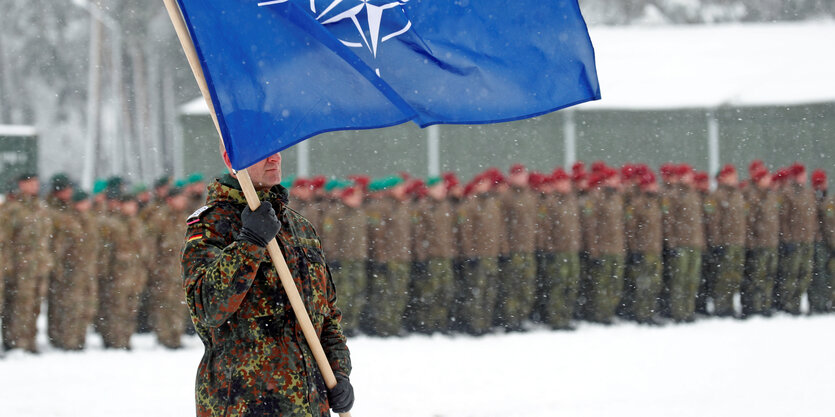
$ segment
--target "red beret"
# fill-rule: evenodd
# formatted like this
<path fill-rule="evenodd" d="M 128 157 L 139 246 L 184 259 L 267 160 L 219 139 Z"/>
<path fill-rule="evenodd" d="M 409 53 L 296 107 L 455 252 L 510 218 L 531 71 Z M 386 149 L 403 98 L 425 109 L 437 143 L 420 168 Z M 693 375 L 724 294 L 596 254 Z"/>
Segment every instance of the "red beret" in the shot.
<path fill-rule="evenodd" d="M 589 187 L 593 187 L 597 186 L 604 181 L 606 177 L 604 173 L 602 172 L 593 172 L 589 177 Z"/>
<path fill-rule="evenodd" d="M 580 161 L 578 161 L 573 164 L 571 169 L 573 174 L 575 174 L 585 172 L 585 166 L 584 162 Z"/>
<path fill-rule="evenodd" d="M 298 178 L 293 182 L 292 187 L 297 187 L 301 188 L 306 187 L 309 185 L 309 180 L 308 180 L 304 178 Z"/>
<path fill-rule="evenodd" d="M 340 193 L 340 198 L 345 198 L 350 196 L 357 192 L 357 186 L 351 186 L 344 188 Z"/>
<path fill-rule="evenodd" d="M 805 174 L 806 170 L 805 166 L 799 162 L 795 162 L 789 169 L 790 169 L 790 174 L 794 176 L 799 175 Z"/>
<path fill-rule="evenodd" d="M 626 164 L 622 166 L 621 171 L 621 176 L 623 179 L 628 180 L 632 179 L 636 174 L 637 176 L 637 165 Z"/>
<path fill-rule="evenodd" d="M 606 165 L 603 161 L 596 161 L 592 164 L 591 168 L 591 172 L 600 172 L 604 170 L 607 166 Z"/>
<path fill-rule="evenodd" d="M 528 182 L 531 187 L 538 187 L 542 185 L 547 183 L 547 177 L 543 174 L 539 172 L 531 172 L 529 175 Z"/>
<path fill-rule="evenodd" d="M 654 173 L 650 171 L 646 171 L 648 172 L 643 173 L 640 178 L 640 184 L 643 185 L 648 185 L 656 182 L 656 178 Z"/>
<path fill-rule="evenodd" d="M 762 160 L 758 159 L 756 159 L 751 162 L 748 169 L 749 171 L 749 175 L 753 176 L 753 173 L 758 171 L 758 168 L 764 168 L 765 166 Z"/>
<path fill-rule="evenodd" d="M 460 184 L 460 182 L 455 173 L 451 172 L 446 172 L 442 174 L 442 178 L 445 186 L 448 190 Z"/>
<path fill-rule="evenodd" d="M 825 171 L 821 169 L 817 169 L 815 170 L 814 170 L 811 177 L 811 181 L 813 186 L 820 186 L 826 183 L 827 178 L 826 175 Z"/>
<path fill-rule="evenodd" d="M 674 164 L 670 163 L 665 163 L 660 166 L 659 171 L 662 177 L 666 179 L 670 178 L 676 175 L 677 173 L 676 167 Z"/>
<path fill-rule="evenodd" d="M 312 179 L 309 184 L 314 190 L 323 188 L 327 181 L 326 177 L 322 176 L 317 176 Z"/>
<path fill-rule="evenodd" d="M 562 167 L 558 167 L 553 171 L 551 179 L 552 181 L 556 181 L 567 180 L 571 178 L 569 176 Z"/>
<path fill-rule="evenodd" d="M 769 174 L 768 170 L 763 167 L 761 167 L 757 169 L 751 174 L 751 179 L 756 182 L 760 181 L 762 178 Z"/>
<path fill-rule="evenodd" d="M 352 180 L 364 190 L 367 190 L 369 185 L 371 181 L 371 177 L 364 175 L 353 175 L 348 177 L 348 178 Z"/>
<path fill-rule="evenodd" d="M 709 180 L 709 176 L 707 172 L 701 171 L 697 171 L 694 175 L 694 181 L 698 183 L 708 182 Z"/>
<path fill-rule="evenodd" d="M 735 174 L 736 174 L 736 170 L 734 166 L 731 164 L 726 164 L 717 175 L 717 177 L 722 177 L 726 175 Z"/>
<path fill-rule="evenodd" d="M 677 175 L 682 176 L 687 175 L 691 173 L 693 173 L 693 168 L 688 164 L 684 163 L 682 164 L 681 164 L 676 167 L 676 171 Z"/>
<path fill-rule="evenodd" d="M 406 193 L 413 195 L 417 197 L 423 197 L 426 193 L 426 189 L 425 185 L 423 181 L 419 179 L 415 179 L 408 183 L 406 187 Z"/>

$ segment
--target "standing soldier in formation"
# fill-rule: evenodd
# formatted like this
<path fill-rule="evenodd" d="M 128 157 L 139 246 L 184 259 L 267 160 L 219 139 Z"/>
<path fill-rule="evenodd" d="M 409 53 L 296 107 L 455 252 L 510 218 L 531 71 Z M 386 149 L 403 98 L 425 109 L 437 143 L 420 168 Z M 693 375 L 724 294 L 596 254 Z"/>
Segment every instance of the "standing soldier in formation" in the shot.
<path fill-rule="evenodd" d="M 38 197 L 40 183 L 37 174 L 31 173 L 18 177 L 16 194 L 5 205 L 4 213 L 2 251 L 9 264 L 4 269 L 5 288 L 2 327 L 3 345 L 6 350 L 18 348 L 31 352 L 38 352 L 36 344 L 37 322 L 44 294 L 44 288 L 53 265 L 50 236 L 53 232 L 53 225 L 46 206 Z"/>
<path fill-rule="evenodd" d="M 156 334 L 160 344 L 171 349 L 181 348 L 181 336 L 186 328 L 183 317 L 186 312 L 182 288 L 181 269 L 178 258 L 186 228 L 184 220 L 191 202 L 180 187 L 169 188 L 168 194 L 161 204 L 154 204 L 155 210 L 149 214 L 145 238 L 151 258 L 157 261 L 147 263 L 150 267 L 147 272 L 148 306 L 147 312 L 150 326 Z"/>
<path fill-rule="evenodd" d="M 537 197 L 529 187 L 527 170 L 522 164 L 515 164 L 511 169 L 508 179 L 509 189 L 502 194 L 500 202 L 505 228 L 503 239 L 508 246 L 506 266 L 502 268 L 499 281 L 499 292 L 495 316 L 499 325 L 503 325 L 507 330 L 521 330 L 522 322 L 530 316 L 533 308 L 536 289 L 535 224 L 537 213 Z"/>
<path fill-rule="evenodd" d="M 625 232 L 627 247 L 627 259 L 625 271 L 624 299 L 623 304 L 626 315 L 641 323 L 655 324 L 654 314 L 658 311 L 658 300 L 663 285 L 662 278 L 662 216 L 658 186 L 654 173 L 644 168 L 637 177 L 639 188 L 630 198 L 625 209 Z"/>
<path fill-rule="evenodd" d="M 79 252 L 85 254 L 85 258 L 75 264 L 73 272 L 82 278 L 75 283 L 79 286 L 77 290 L 79 294 L 85 294 L 81 307 L 80 317 L 77 329 L 82 338 L 80 344 L 84 345 L 87 329 L 94 322 L 97 314 L 99 293 L 97 278 L 98 274 L 99 262 L 90 262 L 89 259 L 101 260 L 100 255 L 102 244 L 99 238 L 99 217 L 92 212 L 92 201 L 84 191 L 76 190 L 72 197 L 73 207 L 83 227 L 83 247 Z"/>
<path fill-rule="evenodd" d="M 423 333 L 430 333 L 434 331 L 446 332 L 448 328 L 449 308 L 452 302 L 455 282 L 453 273 L 454 241 L 454 223 L 455 219 L 452 207 L 448 198 L 446 185 L 441 177 L 434 177 L 427 180 L 426 196 L 420 199 L 413 208 L 415 222 L 413 226 L 414 236 L 412 253 L 415 261 L 410 290 L 411 295 L 409 321 L 410 329 Z"/>
<path fill-rule="evenodd" d="M 746 228 L 745 199 L 739 187 L 736 169 L 731 165 L 726 165 L 717 175 L 718 188 L 705 199 L 704 208 L 709 261 L 707 270 L 703 272 L 706 282 L 707 292 L 714 301 L 714 314 L 720 316 L 734 316 L 734 295 L 740 291 L 744 275 Z"/>
<path fill-rule="evenodd" d="M 580 283 L 580 232 L 577 196 L 573 191 L 569 176 L 563 169 L 559 168 L 554 171 L 550 180 L 552 188 L 545 198 L 545 212 L 542 217 L 547 222 L 539 232 L 546 237 L 543 248 L 545 254 L 542 260 L 542 273 L 539 278 L 541 286 L 543 306 L 542 307 L 543 321 L 554 329 L 571 329 L 571 323 Z"/>
<path fill-rule="evenodd" d="M 47 199 L 55 228 L 52 235 L 53 253 L 55 265 L 50 275 L 47 295 L 48 313 L 47 321 L 48 329 L 47 334 L 52 345 L 60 349 L 78 350 L 84 347 L 88 321 L 84 321 L 85 309 L 88 305 L 89 289 L 84 283 L 90 278 L 79 273 L 88 271 L 80 265 L 90 262 L 84 257 L 95 254 L 95 246 L 99 243 L 86 236 L 82 218 L 72 207 L 73 190 L 68 177 L 64 174 L 57 174 L 51 178 L 51 192 Z"/>
<path fill-rule="evenodd" d="M 108 202 L 113 218 L 103 235 L 112 248 L 109 268 L 101 271 L 99 285 L 101 295 L 100 300 L 98 327 L 107 348 L 130 349 L 130 339 L 136 327 L 136 316 L 139 304 L 139 296 L 147 281 L 146 260 L 151 247 L 138 217 L 138 203 L 127 195 L 122 195 L 117 182 L 108 191 Z"/>
<path fill-rule="evenodd" d="M 341 204 L 337 210 L 331 235 L 334 241 L 332 246 L 334 251 L 330 252 L 329 259 L 334 266 L 331 271 L 339 297 L 338 304 L 342 312 L 342 327 L 345 334 L 350 335 L 359 329 L 361 314 L 367 303 L 367 292 L 368 282 L 366 268 L 366 258 L 368 251 L 368 231 L 366 214 L 363 205 L 364 191 L 361 186 L 355 185 L 346 188 L 340 192 Z"/>
<path fill-rule="evenodd" d="M 497 199 L 491 195 L 493 179 L 483 172 L 468 185 L 468 198 L 461 204 L 458 224 L 460 240 L 465 258 L 461 277 L 456 286 L 456 309 L 455 318 L 463 330 L 476 335 L 484 334 L 491 329 L 496 297 L 496 288 L 499 277 L 498 259 L 499 253 L 499 242 L 497 238 L 501 220 L 501 209 Z"/>
<path fill-rule="evenodd" d="M 779 203 L 777 193 L 772 190 L 772 177 L 761 161 L 754 161 L 749 168 L 749 172 L 751 184 L 747 187 L 745 195 L 747 208 L 746 213 L 746 248 L 745 273 L 741 291 L 742 315 L 746 317 L 755 314 L 771 315 L 774 284 L 774 279 L 777 269 L 779 226 Z"/>
<path fill-rule="evenodd" d="M 622 294 L 625 250 L 623 216 L 623 197 L 619 190 L 620 180 L 617 170 L 604 166 L 593 170 L 589 183 L 590 190 L 588 204 L 590 203 L 594 211 L 592 215 L 586 217 L 586 225 L 593 230 L 588 247 L 589 258 L 587 263 L 588 267 L 582 286 L 582 291 L 585 295 L 584 315 L 588 320 L 603 323 L 610 323 L 620 302 Z"/>
<path fill-rule="evenodd" d="M 780 207 L 780 239 L 781 243 L 777 274 L 774 293 L 776 308 L 794 314 L 800 314 L 800 298 L 807 290 L 811 281 L 812 268 L 813 246 L 816 230 L 818 226 L 817 215 L 817 206 L 813 192 L 806 185 L 806 174 L 805 167 L 799 164 L 795 164 L 783 172 L 784 184 L 781 193 L 782 200 Z"/>
<path fill-rule="evenodd" d="M 704 246 L 704 231 L 702 221 L 702 204 L 698 193 L 693 187 L 694 181 L 692 168 L 688 165 L 684 164 L 679 166 L 667 166 L 666 170 L 674 170 L 668 176 L 670 182 L 662 201 L 663 225 L 667 256 L 664 261 L 665 275 L 665 311 L 676 321 L 692 321 L 694 317 L 696 297 L 701 276 L 701 250 Z"/>
<path fill-rule="evenodd" d="M 811 313 L 823 313 L 832 311 L 835 298 L 835 261 L 832 250 L 835 246 L 835 208 L 835 198 L 831 195 L 827 196 L 827 179 L 824 170 L 815 170 L 812 175 L 812 186 L 815 193 L 817 205 L 817 216 L 818 224 L 814 246 L 814 267 L 812 281 L 808 293 L 810 308 Z"/>
<path fill-rule="evenodd" d="M 389 177 L 371 184 L 371 191 L 378 191 L 378 197 L 370 202 L 368 207 L 369 217 L 369 260 L 372 265 L 368 275 L 369 281 L 368 290 L 367 320 L 363 320 L 367 333 L 383 336 L 396 335 L 400 333 L 403 314 L 408 303 L 409 270 L 411 257 L 409 253 L 411 237 L 410 205 L 406 200 L 406 185 L 400 177 Z"/>

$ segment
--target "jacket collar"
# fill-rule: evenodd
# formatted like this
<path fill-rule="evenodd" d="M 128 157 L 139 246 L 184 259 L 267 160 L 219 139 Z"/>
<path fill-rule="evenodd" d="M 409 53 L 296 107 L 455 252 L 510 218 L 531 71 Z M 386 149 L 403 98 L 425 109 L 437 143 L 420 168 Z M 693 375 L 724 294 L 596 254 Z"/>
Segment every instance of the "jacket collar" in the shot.
<path fill-rule="evenodd" d="M 238 180 L 227 173 L 213 182 L 208 186 L 208 204 L 221 201 L 230 202 L 234 204 L 247 204 L 246 199 Z M 286 206 L 289 201 L 289 194 L 286 188 L 280 185 L 276 185 L 269 190 L 260 190 L 256 192 L 260 201 L 270 201 L 274 206 L 277 202 L 282 206 Z M 275 207 L 278 213 L 279 207 Z"/>

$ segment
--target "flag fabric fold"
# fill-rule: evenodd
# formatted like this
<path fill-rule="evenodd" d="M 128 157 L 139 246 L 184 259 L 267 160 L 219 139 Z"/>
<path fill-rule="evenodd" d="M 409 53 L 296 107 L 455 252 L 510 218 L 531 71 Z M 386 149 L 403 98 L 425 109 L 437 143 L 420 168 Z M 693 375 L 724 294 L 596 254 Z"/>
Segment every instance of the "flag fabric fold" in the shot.
<path fill-rule="evenodd" d="M 378 128 L 413 121 L 422 127 L 437 123 L 468 124 L 502 122 L 536 116 L 600 97 L 593 48 L 576 0 L 457 0 L 275 0 L 177 0 L 199 55 L 233 169 L 241 169 L 316 134 L 337 130 Z"/>

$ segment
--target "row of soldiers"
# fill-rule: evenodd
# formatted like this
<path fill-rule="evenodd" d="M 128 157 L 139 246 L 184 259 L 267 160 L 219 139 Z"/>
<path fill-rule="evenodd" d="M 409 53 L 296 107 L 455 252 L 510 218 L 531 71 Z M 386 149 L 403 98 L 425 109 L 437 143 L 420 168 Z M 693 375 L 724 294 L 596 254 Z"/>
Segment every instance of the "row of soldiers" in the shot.
<path fill-rule="evenodd" d="M 799 315 L 802 296 L 808 292 L 811 313 L 832 311 L 835 270 L 835 200 L 826 194 L 826 176 L 820 169 L 813 174 L 813 188 L 808 188 L 806 169 L 799 163 L 771 174 L 760 160 L 750 165 L 749 179 L 741 184 L 734 166 L 726 165 L 716 177 L 719 186 L 711 191 L 708 176 L 685 165 L 664 164 L 660 169 L 661 185 L 647 165 L 628 165 L 618 170 L 598 162 L 588 171 L 583 163 L 576 163 L 568 173 L 560 167 L 548 176 L 515 164 L 507 176 L 491 168 L 464 185 L 451 173 L 425 181 L 409 178 L 407 174 L 374 181 L 358 176 L 350 180 L 296 179 L 284 182 L 291 190 L 291 205 L 317 226 L 338 293 L 345 331 L 389 336 L 405 332 L 462 331 L 480 335 L 497 327 L 517 331 L 529 320 L 568 330 L 576 318 L 609 324 L 616 315 L 652 324 L 666 317 L 676 321 L 692 321 L 698 313 L 742 317 L 782 310 Z M 741 310 L 735 306 L 734 297 L 740 296 Z"/>
<path fill-rule="evenodd" d="M 158 180 L 153 190 L 155 197 L 147 199 L 138 194 L 125 192 L 123 181 L 117 177 L 96 182 L 93 197 L 75 187 L 64 173 L 52 176 L 46 198 L 40 198 L 40 182 L 37 174 L 23 174 L 17 180 L 17 189 L 7 196 L 0 208 L 0 275 L 0 314 L 3 350 L 20 349 L 36 353 L 37 320 L 44 300 L 47 310 L 47 332 L 50 343 L 59 349 L 76 350 L 85 347 L 88 328 L 93 325 L 107 348 L 129 349 L 131 336 L 137 331 L 137 321 L 143 317 L 163 345 L 170 348 L 179 348 L 188 317 L 183 300 L 181 271 L 179 256 L 185 231 L 184 219 L 196 200 L 202 203 L 205 186 L 201 184 L 202 178 L 191 178 L 191 183 L 173 186 L 168 178 Z"/>
<path fill-rule="evenodd" d="M 771 173 L 757 160 L 749 168 L 749 180 L 740 184 L 735 169 L 728 165 L 717 175 L 718 187 L 711 192 L 707 176 L 685 165 L 662 165 L 660 182 L 646 165 L 626 165 L 619 171 L 604 164 L 575 164 L 569 173 L 560 168 L 547 175 L 514 165 L 507 176 L 492 168 L 462 185 L 452 173 L 422 181 L 403 174 L 374 181 L 360 175 L 349 180 L 289 179 L 282 184 L 291 190 L 291 206 L 310 220 L 319 232 L 338 293 L 345 331 L 389 336 L 408 332 L 461 331 L 480 335 L 497 327 L 518 331 L 529 320 L 568 330 L 577 318 L 606 323 L 619 316 L 650 324 L 665 316 L 677 321 L 692 321 L 697 313 L 746 316 L 781 310 L 799 314 L 801 296 L 808 293 L 810 312 L 831 312 L 833 303 L 835 200 L 826 194 L 826 175 L 819 170 L 812 174 L 812 189 L 806 186 L 806 169 L 800 164 Z M 0 260 L 0 307 L 4 348 L 35 351 L 36 320 L 46 299 L 49 342 L 62 349 L 82 349 L 90 323 L 102 336 L 106 347 L 129 348 L 131 334 L 144 328 L 153 330 L 162 344 L 175 349 L 188 325 L 183 299 L 179 258 L 186 215 L 204 203 L 205 184 L 199 174 L 173 186 L 168 178 L 159 179 L 151 192 L 126 193 L 120 178 L 97 182 L 92 198 L 73 187 L 66 175 L 53 176 L 45 202 L 40 200 L 37 175 L 20 176 L 17 189 L 0 208 Z M 741 295 L 741 310 L 735 310 L 734 296 Z"/>

